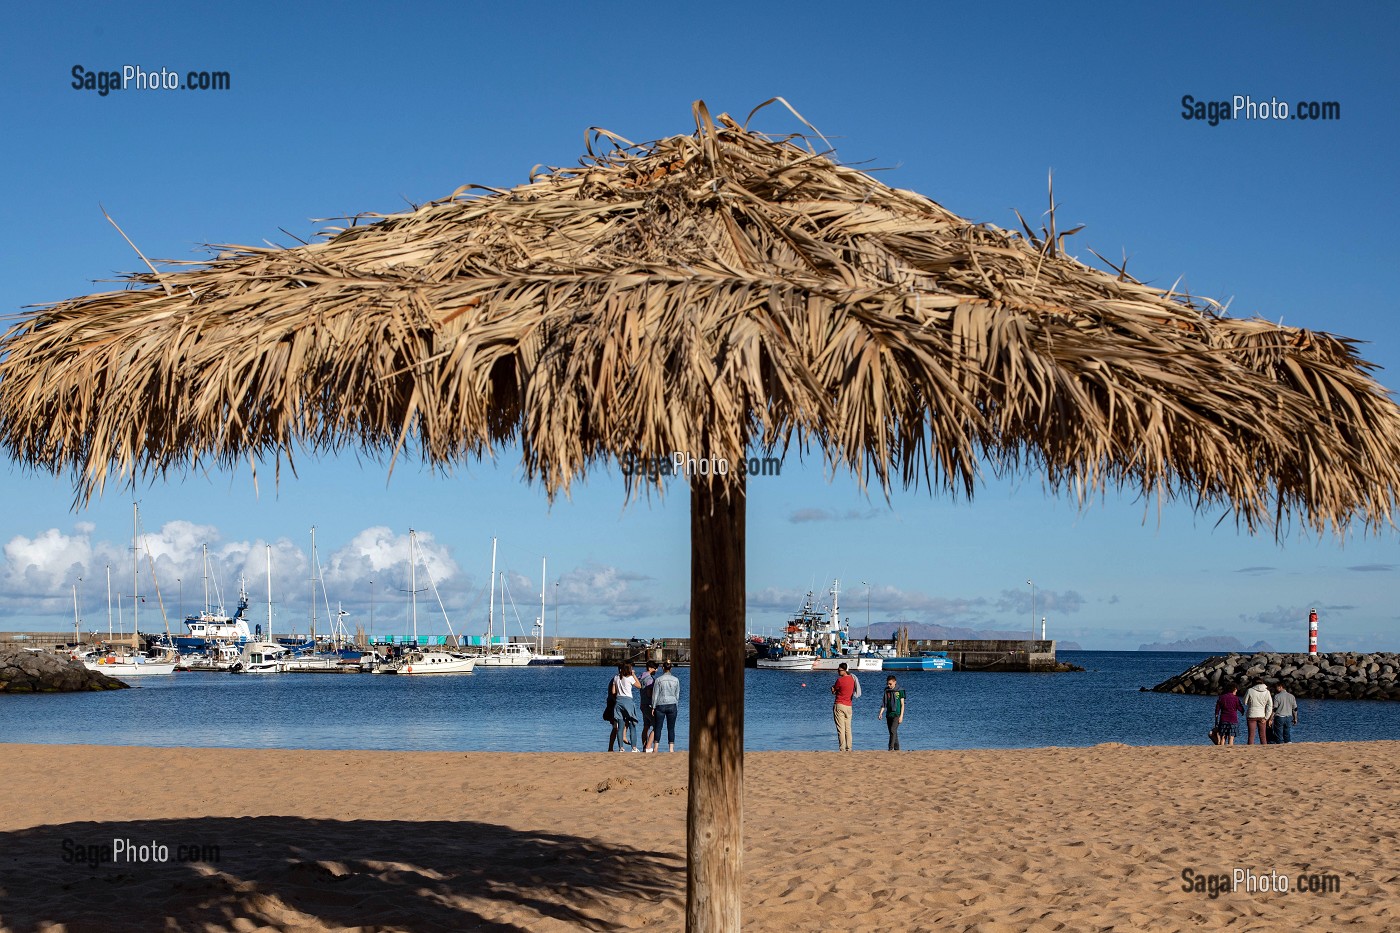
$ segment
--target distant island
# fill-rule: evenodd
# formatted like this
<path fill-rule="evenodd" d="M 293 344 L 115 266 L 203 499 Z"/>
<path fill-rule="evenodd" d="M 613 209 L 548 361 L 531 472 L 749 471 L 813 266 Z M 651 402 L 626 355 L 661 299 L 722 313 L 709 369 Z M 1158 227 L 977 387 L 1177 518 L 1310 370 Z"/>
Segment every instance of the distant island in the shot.
<path fill-rule="evenodd" d="M 1194 652 L 1214 654 L 1275 652 L 1279 651 L 1262 639 L 1247 647 L 1236 638 L 1231 636 L 1203 636 L 1192 639 L 1185 639 L 1167 643 L 1160 642 L 1140 645 L 1139 651 L 1170 652 Z"/>

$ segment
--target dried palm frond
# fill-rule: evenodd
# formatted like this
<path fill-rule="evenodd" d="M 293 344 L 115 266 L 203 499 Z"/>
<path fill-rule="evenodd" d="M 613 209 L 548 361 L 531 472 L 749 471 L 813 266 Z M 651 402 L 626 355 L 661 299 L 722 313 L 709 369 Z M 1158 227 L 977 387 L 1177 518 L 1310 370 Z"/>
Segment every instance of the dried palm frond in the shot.
<path fill-rule="evenodd" d="M 213 261 L 130 275 L 128 289 L 74 298 L 23 316 L 0 341 L 0 442 L 24 463 L 74 473 L 82 496 L 101 490 L 111 469 L 128 478 L 208 462 L 227 464 L 306 449 L 413 450 L 440 466 L 520 443 L 525 473 L 554 494 L 601 461 L 682 451 L 737 461 L 749 446 L 811 445 L 863 478 L 971 492 L 983 462 L 1000 471 L 1032 467 L 1081 495 L 1115 484 L 1229 509 L 1250 528 L 1298 515 L 1314 529 L 1390 522 L 1400 481 L 1400 413 L 1346 339 L 1224 317 L 1217 307 L 1091 268 L 1065 255 L 1053 219 L 1040 237 L 967 221 L 926 198 L 836 163 L 801 137 L 769 138 L 696 105 L 696 132 L 637 146 L 600 131 L 579 166 L 551 169 L 512 189 L 464 187 L 447 198 L 399 214 L 362 216 L 313 243 L 285 248 L 229 247 Z"/>

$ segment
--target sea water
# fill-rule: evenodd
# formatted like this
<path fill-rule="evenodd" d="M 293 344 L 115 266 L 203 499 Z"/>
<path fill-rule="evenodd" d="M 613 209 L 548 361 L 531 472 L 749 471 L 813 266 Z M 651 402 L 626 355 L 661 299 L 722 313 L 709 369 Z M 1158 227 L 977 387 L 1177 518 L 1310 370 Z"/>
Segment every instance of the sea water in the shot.
<path fill-rule="evenodd" d="M 0 697 L 0 741 L 76 744 L 290 748 L 487 751 L 603 751 L 610 731 L 602 716 L 610 670 L 598 667 L 481 668 L 469 675 L 399 676 L 304 674 L 250 675 L 198 672 L 132 679 L 134 689 L 99 693 Z M 1139 692 L 1203 660 L 1199 655 L 1162 652 L 1060 652 L 1060 658 L 1087 668 L 1081 673 L 897 672 L 909 704 L 900 734 L 903 749 L 1085 746 L 1108 742 L 1142 745 L 1206 744 L 1214 698 Z M 745 745 L 748 750 L 835 750 L 836 740 L 831 711 L 833 673 L 749 670 L 745 682 Z M 1303 699 L 1294 741 L 1400 739 L 1400 703 Z M 886 674 L 860 673 L 863 695 L 854 705 L 855 749 L 885 749 L 888 731 L 877 717 Z M 687 668 L 675 669 L 683 687 L 676 748 L 686 748 L 690 718 Z"/>

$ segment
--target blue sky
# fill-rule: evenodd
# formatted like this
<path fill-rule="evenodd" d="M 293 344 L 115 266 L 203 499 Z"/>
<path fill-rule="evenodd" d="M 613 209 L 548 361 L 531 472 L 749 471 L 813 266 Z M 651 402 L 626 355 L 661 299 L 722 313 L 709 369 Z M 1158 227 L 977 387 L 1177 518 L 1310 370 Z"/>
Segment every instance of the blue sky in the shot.
<path fill-rule="evenodd" d="M 957 6 L 902 4 L 512 5 L 420 4 L 403 13 L 380 4 L 346 3 L 327 9 L 294 5 L 21 7 L 3 13 L 9 45 L 0 67 L 0 177 L 8 207 L 0 292 L 3 313 L 97 289 L 91 282 L 136 268 L 140 261 L 100 214 L 101 203 L 149 257 L 200 259 L 203 243 L 286 243 L 320 229 L 315 220 L 441 198 L 463 183 L 522 184 L 534 164 L 574 164 L 591 125 L 640 141 L 690 131 L 693 99 L 738 114 L 780 94 L 838 146 L 838 155 L 975 219 L 1009 227 L 1045 208 L 1047 171 L 1053 170 L 1061 226 L 1088 225 L 1069 245 L 1081 259 L 1128 254 L 1134 274 L 1230 302 L 1231 311 L 1358 337 L 1390 387 L 1400 363 L 1391 221 L 1400 205 L 1396 168 L 1400 11 L 1383 5 L 1327 10 L 1303 4 Z M 902 620 L 984 628 L 1029 628 L 1032 588 L 1051 635 L 1100 649 L 1219 633 L 1300 650 L 1308 607 L 1320 609 L 1323 648 L 1400 649 L 1396 537 L 1250 537 L 1219 516 L 1108 495 L 1084 509 L 1046 494 L 1036 474 L 987 480 L 970 503 L 911 492 L 866 496 L 847 475 L 830 476 L 817 454 L 789 455 L 780 476 L 752 480 L 749 509 L 749 625 L 776 627 L 805 590 L 841 577 L 846 614 L 863 623 L 867 594 L 876 631 Z M 564 635 L 683 635 L 688 595 L 688 498 L 683 491 L 625 506 L 620 474 L 597 474 L 554 505 L 521 481 L 513 450 L 493 462 L 463 464 L 449 476 L 345 456 L 298 459 L 296 477 L 216 473 L 171 477 L 136 490 L 166 599 L 193 606 L 201 543 L 208 543 L 224 587 L 242 569 L 263 600 L 263 541 L 273 543 L 278 628 L 306 627 L 309 527 L 316 525 L 329 596 L 367 625 L 372 590 L 376 632 L 403 631 L 407 529 L 417 528 L 458 631 L 481 632 L 493 534 L 525 627 L 533 620 L 543 554 Z M 0 629 L 71 626 L 71 586 L 79 579 L 86 628 L 106 628 L 105 565 L 128 593 L 131 493 L 112 486 L 99 501 L 75 510 L 69 482 L 2 466 Z M 1339 101 L 1339 121 L 1207 122 L 1182 119 L 1183 97 Z M 75 91 L 71 69 L 118 69 L 229 71 L 230 91 Z M 754 125 L 777 133 L 801 128 L 771 108 Z"/>

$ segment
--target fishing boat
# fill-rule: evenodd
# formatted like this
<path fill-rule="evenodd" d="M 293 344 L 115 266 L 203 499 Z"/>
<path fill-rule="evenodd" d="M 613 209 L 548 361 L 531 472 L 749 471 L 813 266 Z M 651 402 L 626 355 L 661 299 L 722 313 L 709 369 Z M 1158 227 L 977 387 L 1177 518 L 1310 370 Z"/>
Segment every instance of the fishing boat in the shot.
<path fill-rule="evenodd" d="M 479 658 L 446 651 L 414 647 L 397 660 L 375 665 L 372 672 L 379 674 L 406 675 L 435 675 L 472 673 Z M 410 529 L 410 582 L 412 632 L 415 645 L 418 641 L 416 599 L 416 532 Z"/>
<path fill-rule="evenodd" d="M 177 663 L 175 659 L 157 660 L 138 653 L 111 651 L 81 658 L 85 667 L 116 677 L 164 675 L 173 674 Z M 133 503 L 133 629 L 139 644 L 139 602 L 139 507 Z M 108 595 L 109 639 L 111 630 L 111 598 L 110 567 L 108 567 Z M 76 614 L 76 600 L 75 596 L 75 618 Z"/>
<path fill-rule="evenodd" d="M 203 546 L 204 606 L 200 612 L 187 615 L 184 620 L 186 631 L 184 635 L 162 636 L 156 641 L 157 646 L 172 648 L 182 655 L 204 653 L 213 648 L 216 655 L 222 645 L 240 646 L 254 637 L 244 615 L 248 607 L 248 598 L 245 579 L 240 575 L 239 600 L 235 614 L 229 617 L 224 610 L 217 580 L 214 584 L 214 599 L 218 601 L 217 609 L 211 598 L 209 557 L 207 546 Z"/>
<path fill-rule="evenodd" d="M 883 659 L 867 647 L 859 647 L 850 642 L 848 626 L 843 629 L 839 614 L 839 580 L 834 580 L 830 591 L 832 600 L 830 613 L 823 619 L 820 614 L 808 613 L 808 617 L 816 619 L 816 624 L 810 629 L 809 638 L 815 658 L 813 670 L 836 671 L 844 662 L 851 671 L 880 672 L 883 668 Z"/>
<path fill-rule="evenodd" d="M 809 646 L 802 642 L 785 641 L 770 648 L 769 656 L 758 659 L 756 667 L 767 670 L 812 671 L 815 659 Z"/>
<path fill-rule="evenodd" d="M 821 614 L 814 608 L 813 595 L 809 590 L 801 608 L 785 625 L 782 637 L 775 642 L 770 641 L 766 646 L 766 654 L 758 658 L 756 665 L 759 669 L 771 670 L 812 671 L 816 659 L 812 651 L 810 640 L 812 634 L 821 622 Z"/>

